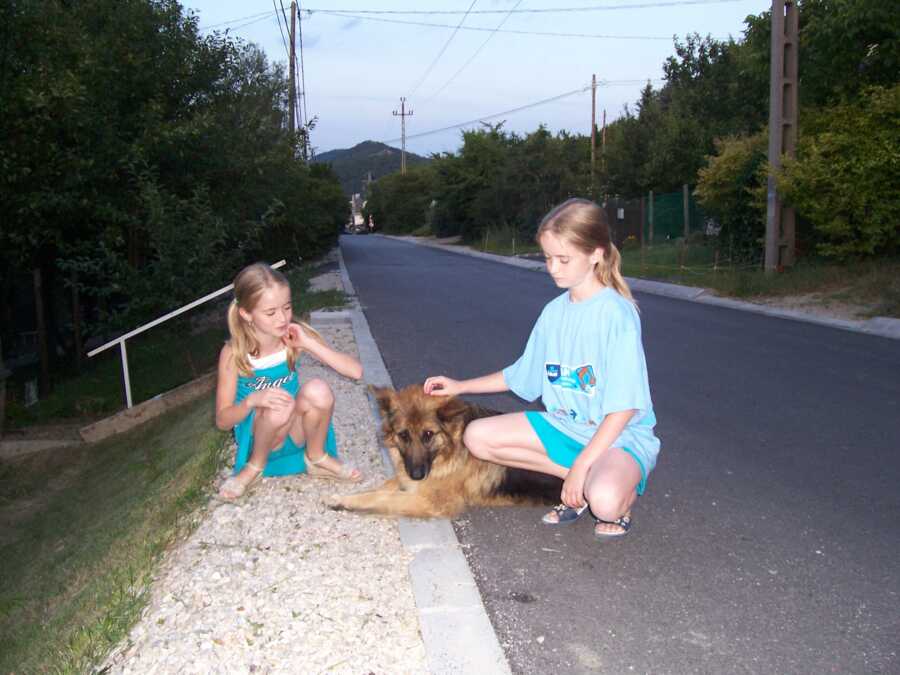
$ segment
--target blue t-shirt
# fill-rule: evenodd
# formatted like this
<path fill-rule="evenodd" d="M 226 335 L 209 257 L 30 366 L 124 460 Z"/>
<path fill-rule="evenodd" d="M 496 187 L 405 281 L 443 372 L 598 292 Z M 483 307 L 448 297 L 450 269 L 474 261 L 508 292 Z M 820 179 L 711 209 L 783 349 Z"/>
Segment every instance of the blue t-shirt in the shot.
<path fill-rule="evenodd" d="M 647 473 L 655 466 L 660 444 L 653 431 L 656 421 L 651 398 L 638 314 L 634 305 L 611 288 L 604 288 L 582 302 L 571 302 L 568 291 L 546 304 L 533 329 L 524 352 L 517 361 L 503 370 L 504 380 L 514 394 L 531 402 L 540 397 L 547 412 L 543 414 L 549 423 L 568 436 L 586 445 L 594 435 L 606 415 L 615 412 L 634 409 L 635 413 L 611 447 L 627 448 L 639 456 Z"/>

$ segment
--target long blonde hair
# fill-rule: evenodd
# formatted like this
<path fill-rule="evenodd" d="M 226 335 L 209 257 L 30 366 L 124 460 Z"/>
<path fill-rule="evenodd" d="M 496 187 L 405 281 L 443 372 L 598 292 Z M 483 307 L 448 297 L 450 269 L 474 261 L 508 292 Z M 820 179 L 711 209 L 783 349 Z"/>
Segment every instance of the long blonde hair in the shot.
<path fill-rule="evenodd" d="M 253 311 L 265 291 L 278 285 L 290 289 L 290 284 L 283 274 L 264 263 L 255 263 L 244 268 L 236 277 L 234 283 L 234 298 L 228 307 L 227 317 L 233 361 L 239 373 L 246 377 L 251 377 L 253 372 L 249 359 L 249 355 L 258 355 L 260 346 L 253 324 L 241 317 L 239 309 L 249 312 Z M 293 370 L 300 355 L 300 350 L 286 345 L 288 368 Z M 303 330 L 324 343 L 322 336 L 305 322 L 296 320 Z"/>
<path fill-rule="evenodd" d="M 538 242 L 543 234 L 548 232 L 566 240 L 579 250 L 586 254 L 591 254 L 598 248 L 602 249 L 603 254 L 595 269 L 595 275 L 602 285 L 610 287 L 631 302 L 636 304 L 629 287 L 621 273 L 621 255 L 611 240 L 609 224 L 605 211 L 594 202 L 579 198 L 571 198 L 553 208 L 542 220 L 537 230 L 536 237 Z"/>

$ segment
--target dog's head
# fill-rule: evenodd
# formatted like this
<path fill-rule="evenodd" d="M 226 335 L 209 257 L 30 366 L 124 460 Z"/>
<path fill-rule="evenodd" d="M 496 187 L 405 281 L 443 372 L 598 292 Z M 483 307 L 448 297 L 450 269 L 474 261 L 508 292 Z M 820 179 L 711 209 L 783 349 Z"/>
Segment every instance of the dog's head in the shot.
<path fill-rule="evenodd" d="M 387 388 L 373 388 L 383 419 L 383 432 L 386 445 L 396 450 L 402 460 L 404 469 L 410 478 L 417 481 L 426 478 L 432 471 L 433 465 L 452 462 L 463 448 L 462 436 L 465 426 L 471 418 L 469 405 L 459 398 L 431 396 L 424 393 L 421 385 L 411 385 L 399 391 Z"/>

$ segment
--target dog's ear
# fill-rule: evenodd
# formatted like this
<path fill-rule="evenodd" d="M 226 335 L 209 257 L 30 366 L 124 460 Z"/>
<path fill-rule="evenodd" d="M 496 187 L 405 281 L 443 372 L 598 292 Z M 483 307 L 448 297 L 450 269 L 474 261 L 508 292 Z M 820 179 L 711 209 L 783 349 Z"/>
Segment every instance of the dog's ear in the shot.
<path fill-rule="evenodd" d="M 470 408 L 469 404 L 461 399 L 452 396 L 448 401 L 438 408 L 435 412 L 441 423 L 447 423 L 453 421 L 465 421 L 468 416 Z"/>
<path fill-rule="evenodd" d="M 377 387 L 373 385 L 370 389 L 374 396 L 378 405 L 383 418 L 388 419 L 391 415 L 392 410 L 395 406 L 394 400 L 395 396 L 395 391 L 387 387 Z"/>

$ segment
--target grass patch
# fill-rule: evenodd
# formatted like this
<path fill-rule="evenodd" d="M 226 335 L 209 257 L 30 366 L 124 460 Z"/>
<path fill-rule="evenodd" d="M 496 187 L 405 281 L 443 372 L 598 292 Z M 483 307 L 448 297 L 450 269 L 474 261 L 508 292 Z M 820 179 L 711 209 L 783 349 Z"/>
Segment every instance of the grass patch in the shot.
<path fill-rule="evenodd" d="M 900 259 L 886 259 L 841 263 L 804 259 L 793 268 L 777 274 L 766 274 L 759 264 L 733 263 L 720 255 L 717 260 L 715 248 L 702 244 L 690 245 L 684 248 L 680 242 L 647 247 L 642 251 L 638 248 L 623 251 L 623 273 L 627 276 L 646 278 L 714 289 L 719 295 L 743 298 L 775 298 L 789 296 L 815 295 L 817 302 L 826 306 L 830 303 L 845 303 L 863 308 L 860 317 L 883 316 L 900 317 Z"/>
<path fill-rule="evenodd" d="M 123 638 L 146 604 L 152 573 L 162 553 L 180 537 L 194 529 L 196 508 L 208 499 L 206 489 L 224 461 L 225 434 L 214 429 L 210 401 L 206 397 L 152 421 L 128 433 L 91 446 L 37 454 L 14 463 L 0 463 L 0 520 L 4 565 L 0 589 L 0 672 L 89 672 Z"/>
<path fill-rule="evenodd" d="M 473 242 L 474 247 L 478 250 L 499 255 L 512 256 L 540 253 L 541 249 L 535 241 L 533 237 L 523 238 L 516 228 L 508 226 L 494 226 L 486 229 L 480 241 Z"/>
<path fill-rule="evenodd" d="M 432 236 L 433 233 L 430 224 L 425 224 L 416 229 L 409 233 L 410 236 L 423 237 L 427 237 Z"/>
<path fill-rule="evenodd" d="M 228 336 L 225 318 L 226 300 L 196 310 L 128 340 L 126 344 L 133 403 L 139 403 L 194 379 L 215 368 L 220 348 Z M 6 423 L 9 429 L 26 428 L 35 425 L 60 422 L 85 423 L 107 416 L 123 408 L 125 403 L 119 350 L 115 348 L 86 361 L 81 373 L 57 373 L 52 392 L 36 404 L 27 408 L 22 404 L 24 381 L 36 376 L 36 369 L 17 372 L 15 377 L 7 382 Z M 309 291 L 309 280 L 316 272 L 313 266 L 307 264 L 286 273 L 291 282 L 295 314 L 301 317 L 316 309 L 345 307 L 348 297 L 341 291 Z"/>

